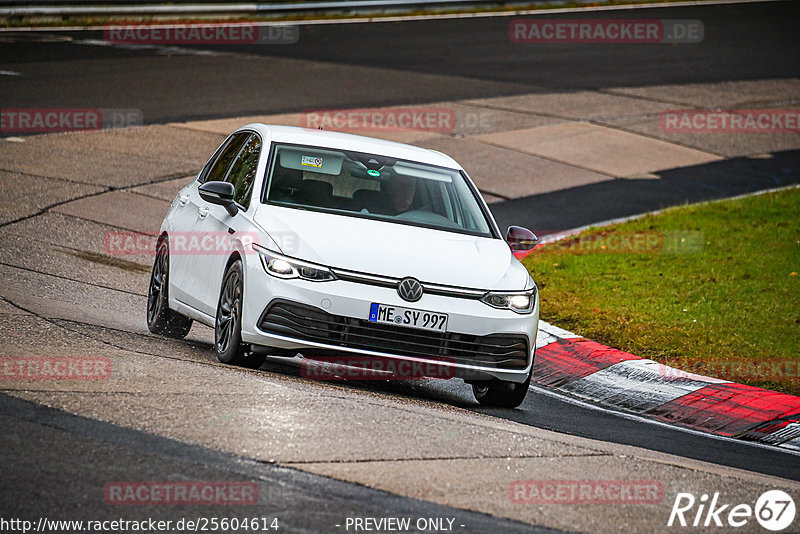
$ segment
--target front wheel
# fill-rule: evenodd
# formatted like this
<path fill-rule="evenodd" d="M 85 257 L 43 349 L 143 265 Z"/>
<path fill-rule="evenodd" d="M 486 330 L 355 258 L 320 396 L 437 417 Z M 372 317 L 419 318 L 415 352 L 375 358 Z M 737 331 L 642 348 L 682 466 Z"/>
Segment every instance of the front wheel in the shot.
<path fill-rule="evenodd" d="M 252 352 L 247 345 L 243 344 L 241 338 L 241 325 L 242 303 L 244 293 L 243 284 L 243 269 L 241 260 L 236 260 L 227 270 L 224 277 L 215 320 L 215 339 L 214 350 L 219 362 L 256 369 L 261 366 L 266 359 L 266 355 Z"/>
<path fill-rule="evenodd" d="M 486 381 L 474 382 L 472 385 L 474 396 L 479 403 L 484 406 L 510 408 L 516 408 L 523 402 L 527 394 L 531 378 L 530 374 L 524 383 L 517 383 L 498 380 L 497 379 Z"/>
<path fill-rule="evenodd" d="M 148 292 L 147 311 L 147 320 L 148 328 L 152 333 L 180 339 L 185 338 L 192 326 L 192 319 L 184 316 L 169 308 L 168 301 L 169 277 L 169 252 L 168 241 L 165 239 L 158 244 Z"/>

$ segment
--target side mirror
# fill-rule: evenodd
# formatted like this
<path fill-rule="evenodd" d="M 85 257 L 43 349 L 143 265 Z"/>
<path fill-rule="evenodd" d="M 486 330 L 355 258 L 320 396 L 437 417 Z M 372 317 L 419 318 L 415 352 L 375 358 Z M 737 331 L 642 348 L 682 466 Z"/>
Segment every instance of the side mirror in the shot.
<path fill-rule="evenodd" d="M 527 251 L 533 249 L 539 241 L 538 237 L 530 230 L 517 226 L 509 226 L 506 236 L 506 240 L 512 252 L 523 251 Z"/>
<path fill-rule="evenodd" d="M 238 212 L 238 208 L 234 201 L 235 189 L 232 183 L 219 181 L 210 181 L 201 185 L 198 189 L 198 191 L 202 199 L 210 203 L 223 206 L 231 216 L 235 216 Z"/>

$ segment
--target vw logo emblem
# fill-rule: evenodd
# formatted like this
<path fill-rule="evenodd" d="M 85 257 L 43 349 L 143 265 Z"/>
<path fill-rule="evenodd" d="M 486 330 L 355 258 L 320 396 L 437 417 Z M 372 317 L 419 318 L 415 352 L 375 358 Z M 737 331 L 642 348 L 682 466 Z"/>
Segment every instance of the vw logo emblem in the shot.
<path fill-rule="evenodd" d="M 401 280 L 399 283 L 397 291 L 401 298 L 409 302 L 416 302 L 423 296 L 423 286 L 419 281 L 412 277 L 408 277 Z"/>

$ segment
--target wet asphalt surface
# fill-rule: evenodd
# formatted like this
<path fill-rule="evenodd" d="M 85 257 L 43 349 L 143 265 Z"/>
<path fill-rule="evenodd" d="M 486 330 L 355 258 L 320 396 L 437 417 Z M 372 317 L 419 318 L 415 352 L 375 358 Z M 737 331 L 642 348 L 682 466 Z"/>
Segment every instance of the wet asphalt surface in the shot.
<path fill-rule="evenodd" d="M 700 46 L 658 45 L 604 48 L 556 45 L 520 51 L 495 35 L 508 19 L 420 22 L 314 27 L 302 32 L 298 46 L 234 48 L 235 55 L 187 56 L 176 69 L 170 55 L 23 36 L 0 44 L 4 60 L 29 67 L 29 76 L 0 78 L 0 101 L 14 107 L 60 107 L 85 105 L 141 109 L 147 123 L 334 107 L 407 103 L 610 87 L 790 77 L 798 75 L 797 3 L 731 5 L 722 11 L 707 6 L 651 11 L 652 18 L 691 18 L 705 20 L 706 38 Z M 337 520 L 347 515 L 456 517 L 471 527 L 463 532 L 531 531 L 532 526 L 398 496 L 354 484 L 255 461 L 35 405 L 0 395 L 0 417 L 6 430 L 0 438 L 3 464 L 2 516 L 33 517 L 77 510 L 96 519 L 119 517 L 119 508 L 104 506 L 96 491 L 102 481 L 151 479 L 176 474 L 187 479 L 255 480 L 262 492 L 257 514 L 267 516 L 280 510 L 299 532 L 334 531 Z M 800 182 L 800 153 L 788 150 L 767 161 L 742 158 L 665 172 L 661 181 L 617 180 L 497 203 L 491 206 L 501 224 L 512 221 L 536 228 L 559 230 L 685 202 L 730 196 Z M 532 393 L 517 411 L 478 409 L 463 383 L 397 383 L 352 385 L 379 394 L 432 400 L 549 430 L 653 450 L 800 481 L 798 456 L 628 420 Z M 147 278 L 146 268 L 133 274 L 140 283 L 129 289 L 131 306 L 143 305 L 142 280 Z M 164 519 L 198 514 L 197 508 L 154 512 Z M 262 372 L 296 375 L 294 368 L 273 361 Z M 208 344 L 194 343 L 203 359 L 210 354 Z M 74 40 L 97 38 L 97 34 L 74 33 Z M 121 513 L 139 517 L 140 509 Z"/>

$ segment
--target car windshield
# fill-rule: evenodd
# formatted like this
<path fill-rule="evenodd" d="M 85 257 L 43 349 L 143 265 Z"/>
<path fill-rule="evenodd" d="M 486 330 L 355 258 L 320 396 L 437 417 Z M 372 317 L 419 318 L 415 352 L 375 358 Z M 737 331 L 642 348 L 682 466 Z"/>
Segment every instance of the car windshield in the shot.
<path fill-rule="evenodd" d="M 461 171 L 377 155 L 315 147 L 291 145 L 277 145 L 274 151 L 266 197 L 267 203 L 432 228 L 491 237 L 491 227 L 474 193 Z"/>

